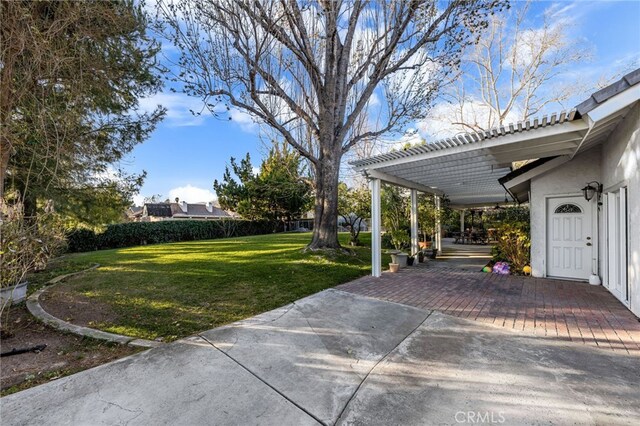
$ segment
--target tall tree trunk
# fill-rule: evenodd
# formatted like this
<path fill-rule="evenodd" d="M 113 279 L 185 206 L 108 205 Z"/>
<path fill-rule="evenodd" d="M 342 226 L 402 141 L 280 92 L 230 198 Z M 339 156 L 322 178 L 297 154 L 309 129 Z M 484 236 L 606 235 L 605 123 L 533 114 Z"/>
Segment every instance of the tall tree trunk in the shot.
<path fill-rule="evenodd" d="M 308 248 L 313 250 L 324 249 L 333 249 L 341 247 L 338 240 L 338 228 L 337 224 L 338 212 L 338 189 L 340 161 L 339 146 L 334 154 L 329 152 L 317 165 L 315 179 L 316 183 L 315 208 L 313 236 Z"/>

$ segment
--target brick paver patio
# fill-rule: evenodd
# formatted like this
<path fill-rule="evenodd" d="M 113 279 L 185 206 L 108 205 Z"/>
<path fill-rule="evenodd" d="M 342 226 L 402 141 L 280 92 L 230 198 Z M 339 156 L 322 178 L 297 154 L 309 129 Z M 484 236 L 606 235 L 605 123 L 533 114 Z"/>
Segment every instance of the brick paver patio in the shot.
<path fill-rule="evenodd" d="M 397 274 L 384 273 L 380 279 L 367 276 L 342 285 L 338 289 L 358 294 L 440 312 L 501 327 L 567 341 L 576 342 L 616 351 L 623 351 L 640 355 L 640 323 L 635 316 L 602 286 L 592 286 L 586 283 L 516 276 L 503 276 L 462 269 L 452 264 L 437 261 L 403 269 Z"/>

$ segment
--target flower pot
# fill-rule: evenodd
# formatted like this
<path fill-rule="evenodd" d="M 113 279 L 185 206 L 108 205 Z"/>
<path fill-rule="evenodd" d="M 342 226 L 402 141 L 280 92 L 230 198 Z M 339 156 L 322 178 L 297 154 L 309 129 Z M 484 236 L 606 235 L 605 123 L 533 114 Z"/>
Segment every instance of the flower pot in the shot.
<path fill-rule="evenodd" d="M 411 256 L 410 255 L 407 259 L 407 266 L 412 266 L 414 263 L 415 258 Z"/>
<path fill-rule="evenodd" d="M 438 249 L 433 248 L 431 253 L 429 257 L 431 258 L 429 259 L 436 259 L 437 253 L 438 253 Z"/>
<path fill-rule="evenodd" d="M 419 263 L 423 263 L 424 261 L 424 253 L 420 252 L 418 254 L 418 261 Z"/>
<path fill-rule="evenodd" d="M 397 273 L 399 270 L 399 264 L 395 263 L 389 263 L 389 271 L 392 273 Z"/>
<path fill-rule="evenodd" d="M 406 267 L 407 265 L 407 261 L 408 255 L 409 254 L 400 252 L 398 253 L 391 254 L 392 262 L 392 263 L 396 263 L 401 267 Z"/>
<path fill-rule="evenodd" d="M 19 303 L 26 299 L 27 289 L 28 283 L 29 282 L 25 281 L 21 283 L 13 286 L 7 287 L 0 289 L 0 305 L 4 307 L 6 305 L 10 305 Z"/>

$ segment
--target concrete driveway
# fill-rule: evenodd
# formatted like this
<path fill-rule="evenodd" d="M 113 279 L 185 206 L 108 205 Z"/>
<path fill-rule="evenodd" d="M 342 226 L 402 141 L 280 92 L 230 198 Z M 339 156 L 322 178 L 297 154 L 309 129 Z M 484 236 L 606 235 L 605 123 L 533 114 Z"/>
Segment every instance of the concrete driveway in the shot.
<path fill-rule="evenodd" d="M 256 317 L 214 330 L 0 399 L 1 424 L 183 424 L 272 424 L 277 425 L 332 424 L 640 424 L 640 357 L 573 344 L 542 339 L 442 314 L 335 290 L 328 290 Z"/>

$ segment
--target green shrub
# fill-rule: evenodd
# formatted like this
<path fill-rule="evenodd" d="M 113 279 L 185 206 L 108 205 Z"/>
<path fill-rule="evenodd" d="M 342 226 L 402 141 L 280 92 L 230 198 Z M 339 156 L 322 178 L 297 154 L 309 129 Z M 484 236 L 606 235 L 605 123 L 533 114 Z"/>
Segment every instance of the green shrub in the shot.
<path fill-rule="evenodd" d="M 381 247 L 384 249 L 392 249 L 394 248 L 391 240 L 391 236 L 388 232 L 381 235 Z"/>
<path fill-rule="evenodd" d="M 78 228 L 66 234 L 67 244 L 67 252 L 84 252 L 98 250 L 99 245 L 97 234 L 92 230 L 84 228 Z"/>
<path fill-rule="evenodd" d="M 69 252 L 76 252 L 128 247 L 141 245 L 235 237 L 264 234 L 273 232 L 273 223 L 266 221 L 226 220 L 207 221 L 185 220 L 177 221 L 145 222 L 135 222 L 109 225 L 104 232 L 100 233 L 84 229 L 78 229 L 71 232 L 67 235 Z"/>
<path fill-rule="evenodd" d="M 54 213 L 52 204 L 48 204 L 44 212 L 40 212 L 34 217 L 28 217 L 24 215 L 24 210 L 22 202 L 10 203 L 0 198 L 0 287 L 4 288 L 19 284 L 24 281 L 28 273 L 44 269 L 49 259 L 64 249 L 64 236 L 63 227 L 59 217 Z M 5 304 L 1 304 L 0 311 L 5 308 Z"/>
<path fill-rule="evenodd" d="M 400 229 L 390 232 L 392 246 L 397 250 L 401 250 L 405 248 L 409 245 L 410 241 L 410 236 L 404 229 Z"/>
<path fill-rule="evenodd" d="M 492 250 L 493 261 L 507 261 L 511 266 L 511 272 L 521 275 L 523 267 L 530 264 L 530 248 L 531 244 L 529 223 L 515 222 L 513 223 L 504 223 L 498 229 L 498 238 L 497 243 Z"/>

